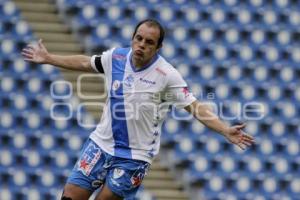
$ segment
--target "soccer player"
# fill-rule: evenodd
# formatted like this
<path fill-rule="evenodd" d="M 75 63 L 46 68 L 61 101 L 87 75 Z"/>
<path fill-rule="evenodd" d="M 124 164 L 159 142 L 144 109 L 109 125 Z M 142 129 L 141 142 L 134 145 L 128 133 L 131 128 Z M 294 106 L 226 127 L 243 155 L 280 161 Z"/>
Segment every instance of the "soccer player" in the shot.
<path fill-rule="evenodd" d="M 97 200 L 117 200 L 134 197 L 152 161 L 159 151 L 161 128 L 164 119 L 170 105 L 185 109 L 206 126 L 223 135 L 227 140 L 243 149 L 254 144 L 254 138 L 242 131 L 246 124 L 228 126 L 210 111 L 209 107 L 199 101 L 188 91 L 186 83 L 177 70 L 162 57 L 159 53 L 164 37 L 164 30 L 157 20 L 148 19 L 138 23 L 132 36 L 131 47 L 125 48 L 114 48 L 104 52 L 100 55 L 95 55 L 91 57 L 82 55 L 62 56 L 49 53 L 40 39 L 37 46 L 29 45 L 21 52 L 25 60 L 37 63 L 45 63 L 64 68 L 89 72 L 104 73 L 107 85 L 108 99 L 100 122 L 83 147 L 81 154 L 68 179 L 62 195 L 62 200 L 87 200 L 97 188 L 103 187 L 96 197 Z"/>

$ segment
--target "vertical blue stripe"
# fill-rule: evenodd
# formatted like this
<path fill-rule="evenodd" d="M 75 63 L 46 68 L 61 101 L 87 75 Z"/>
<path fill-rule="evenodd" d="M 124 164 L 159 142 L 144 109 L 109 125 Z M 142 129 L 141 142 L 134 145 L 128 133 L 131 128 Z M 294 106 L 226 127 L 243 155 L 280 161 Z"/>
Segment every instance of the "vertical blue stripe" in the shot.
<path fill-rule="evenodd" d="M 130 49 L 128 48 L 118 48 L 113 51 L 112 57 L 112 78 L 110 94 L 110 99 L 111 103 L 110 106 L 111 112 L 112 128 L 113 136 L 115 143 L 114 149 L 116 157 L 128 158 L 132 158 L 131 150 L 129 147 L 129 137 L 128 133 L 126 116 L 124 103 L 123 86 L 123 81 L 125 72 L 126 62 L 126 57 Z M 116 82 L 120 83 L 119 87 L 115 90 L 114 83 L 118 83 Z"/>

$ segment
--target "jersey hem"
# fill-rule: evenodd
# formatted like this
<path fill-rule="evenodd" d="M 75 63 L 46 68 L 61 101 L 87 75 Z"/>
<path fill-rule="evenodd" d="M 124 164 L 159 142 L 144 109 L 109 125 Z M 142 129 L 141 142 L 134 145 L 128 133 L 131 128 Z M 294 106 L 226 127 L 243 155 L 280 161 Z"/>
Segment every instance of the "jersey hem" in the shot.
<path fill-rule="evenodd" d="M 98 136 L 96 136 L 93 134 L 91 134 L 89 138 L 94 142 L 105 152 L 110 155 L 115 157 L 114 153 L 107 148 L 105 148 L 105 145 L 100 142 L 98 138 L 94 138 Z M 153 160 L 154 159 L 146 158 L 145 156 L 139 155 L 132 155 L 132 158 L 122 157 L 121 158 L 136 160 L 138 160 L 146 162 L 150 164 L 152 164 Z M 119 155 L 118 157 L 120 157 Z"/>

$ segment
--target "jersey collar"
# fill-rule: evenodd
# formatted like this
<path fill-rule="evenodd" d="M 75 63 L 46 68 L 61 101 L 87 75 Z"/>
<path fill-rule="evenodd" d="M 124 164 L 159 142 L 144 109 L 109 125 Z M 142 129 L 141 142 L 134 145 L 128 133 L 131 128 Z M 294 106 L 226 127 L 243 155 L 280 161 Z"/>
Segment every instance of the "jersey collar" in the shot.
<path fill-rule="evenodd" d="M 139 72 L 145 70 L 151 66 L 159 57 L 158 53 L 155 54 L 149 63 L 145 66 L 139 69 L 136 68 L 132 62 L 132 50 L 130 53 L 129 59 L 130 61 L 130 65 L 133 71 L 135 72 Z"/>

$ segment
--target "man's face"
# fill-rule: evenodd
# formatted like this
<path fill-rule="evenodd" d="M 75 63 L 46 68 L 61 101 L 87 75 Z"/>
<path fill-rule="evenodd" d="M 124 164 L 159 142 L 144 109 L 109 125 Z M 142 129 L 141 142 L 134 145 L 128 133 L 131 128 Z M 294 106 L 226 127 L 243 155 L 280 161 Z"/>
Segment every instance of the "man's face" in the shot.
<path fill-rule="evenodd" d="M 143 67 L 142 66 L 147 64 L 157 52 L 159 49 L 157 46 L 159 37 L 160 35 L 160 29 L 154 26 L 149 27 L 147 24 L 142 24 L 138 29 L 132 41 L 132 55 L 133 63 L 139 67 Z"/>

